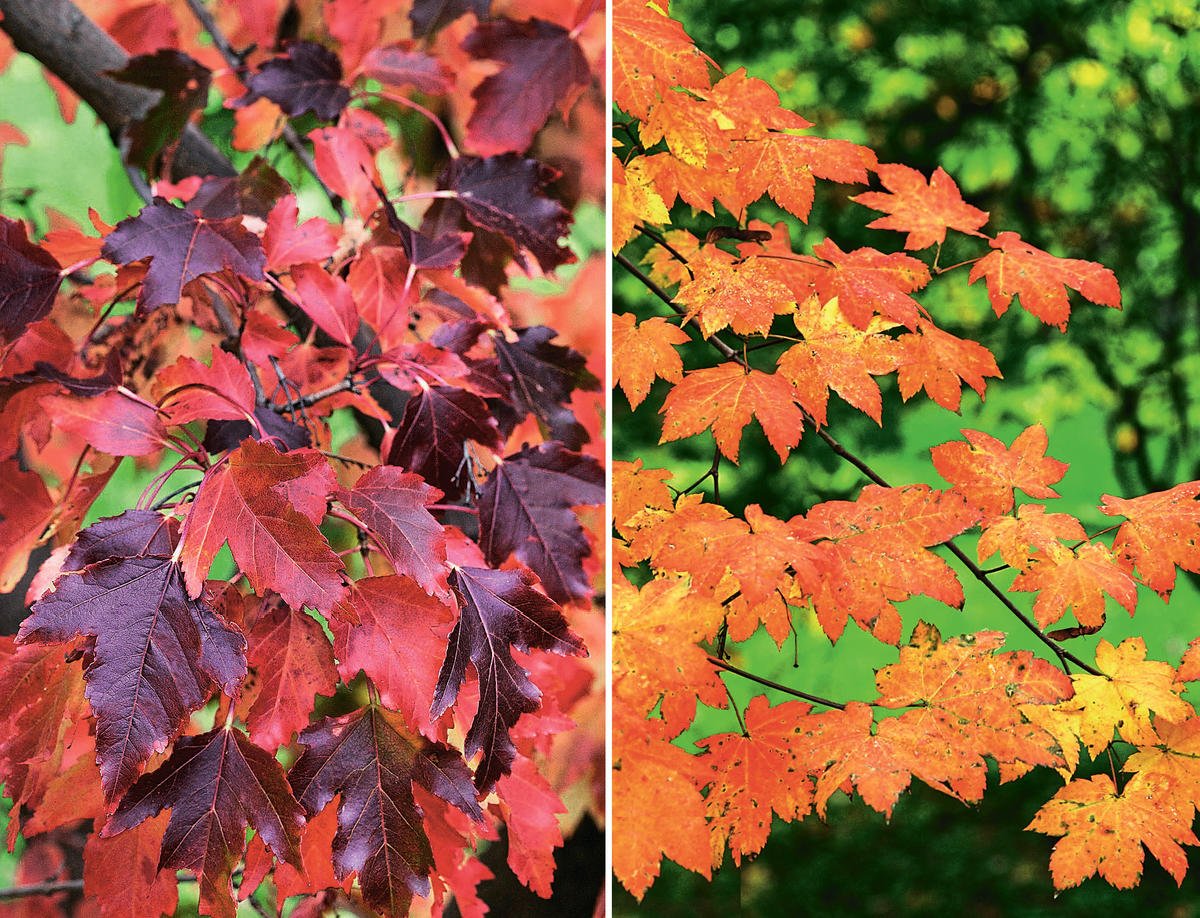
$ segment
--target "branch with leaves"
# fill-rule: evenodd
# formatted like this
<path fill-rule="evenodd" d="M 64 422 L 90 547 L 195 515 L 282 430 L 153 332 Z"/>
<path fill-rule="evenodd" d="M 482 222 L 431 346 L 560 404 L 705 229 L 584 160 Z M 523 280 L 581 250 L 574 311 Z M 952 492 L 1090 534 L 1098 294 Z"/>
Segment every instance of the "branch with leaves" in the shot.
<path fill-rule="evenodd" d="M 1196 798 L 1175 776 L 1192 754 L 1185 738 L 1200 720 L 1181 693 L 1198 674 L 1196 643 L 1178 667 L 1149 659 L 1142 639 L 1097 642 L 1094 664 L 1064 644 L 1103 631 L 1110 601 L 1132 614 L 1147 591 L 1169 597 L 1179 568 L 1200 572 L 1200 482 L 1128 499 L 1104 495 L 1099 508 L 1118 523 L 1089 537 L 1077 517 L 1052 509 L 1067 466 L 1049 455 L 1051 435 L 1037 423 L 1008 443 L 976 429 L 930 449 L 931 467 L 946 483 L 892 486 L 844 435 L 830 433 L 832 394 L 882 427 L 901 406 L 885 401 L 879 381 L 891 376 L 904 403 L 923 393 L 945 411 L 961 411 L 966 386 L 982 399 L 1002 373 L 983 343 L 950 333 L 930 307 L 933 288 L 982 282 L 997 320 L 1015 303 L 1044 323 L 1066 331 L 1074 302 L 1121 307 L 1116 276 L 1099 264 L 1049 254 L 1006 230 L 989 233 L 989 215 L 967 203 L 950 175 L 880 162 L 869 147 L 816 135 L 807 119 L 782 107 L 772 87 L 740 70 L 726 75 L 694 45 L 680 23 L 640 0 L 622 0 L 614 10 L 616 119 L 613 223 L 615 263 L 647 292 L 614 318 L 614 380 L 632 409 L 653 403 L 661 416 L 660 445 L 712 436 L 715 460 L 699 480 L 672 487 L 674 470 L 618 460 L 614 467 L 614 558 L 627 573 L 614 577 L 614 828 L 616 877 L 638 898 L 655 882 L 663 856 L 701 874 L 759 853 L 773 821 L 826 816 L 829 798 L 843 789 L 887 816 L 914 779 L 969 804 L 985 796 L 990 769 L 1007 782 L 1038 768 L 1057 769 L 1067 784 L 1033 819 L 1028 828 L 1060 837 L 1050 864 L 1055 885 L 1065 889 L 1096 873 L 1122 888 L 1137 881 L 1144 843 L 1177 880 L 1183 878 Z M 836 646 L 851 623 L 896 651 L 895 661 L 875 672 L 875 697 L 836 703 L 753 670 L 738 647 L 762 629 L 779 647 L 800 628 L 817 629 Z M 783 469 L 801 461 L 794 453 L 807 432 L 866 479 L 850 499 L 819 500 L 789 520 L 772 516 L 774 478 L 739 492 L 760 499 L 735 515 L 720 502 L 737 478 L 743 431 L 756 421 Z M 904 613 L 914 595 L 962 609 L 964 585 L 942 554 L 949 553 L 1052 657 L 1007 648 L 999 630 L 950 637 Z M 806 230 L 816 199 L 840 185 L 875 185 L 852 197 L 889 241 L 849 251 Z M 731 708 L 725 677 L 769 689 L 730 714 L 737 731 L 696 739 L 698 707 Z M 1082 752 L 1121 763 L 1127 777 L 1076 778 Z M 753 218 L 760 201 L 789 214 L 774 226 Z M 688 729 L 699 756 L 676 740 Z"/>

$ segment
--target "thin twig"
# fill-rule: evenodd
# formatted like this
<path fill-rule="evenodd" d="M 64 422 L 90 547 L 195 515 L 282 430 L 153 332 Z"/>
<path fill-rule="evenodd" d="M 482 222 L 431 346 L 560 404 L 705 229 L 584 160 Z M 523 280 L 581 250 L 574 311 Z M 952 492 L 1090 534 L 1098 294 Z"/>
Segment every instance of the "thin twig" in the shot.
<path fill-rule="evenodd" d="M 1089 674 L 1099 675 L 1098 671 L 1048 637 L 1035 622 L 1022 612 L 951 539 L 943 544 L 1014 616 L 1058 657 L 1065 669 L 1068 660 Z M 890 487 L 887 481 L 868 464 L 843 445 L 824 428 L 816 425 L 805 411 L 805 418 L 812 422 L 817 434 L 835 454 L 851 464 L 872 482 L 883 487 Z M 616 253 L 615 260 L 643 283 L 645 287 L 678 314 L 685 314 L 685 310 L 675 302 L 670 295 L 621 253 Z M 750 365 L 744 357 L 714 334 L 704 339 L 727 359 L 735 361 L 746 369 L 750 369 Z"/>
<path fill-rule="evenodd" d="M 719 668 L 737 675 L 764 686 L 822 706 L 844 710 L 846 705 L 825 698 L 798 690 L 759 676 L 749 672 L 715 657 L 709 656 L 708 661 Z"/>
<path fill-rule="evenodd" d="M 83 879 L 72 879 L 4 888 L 0 889 L 0 901 L 36 896 L 49 895 L 60 892 L 79 891 L 83 889 Z"/>

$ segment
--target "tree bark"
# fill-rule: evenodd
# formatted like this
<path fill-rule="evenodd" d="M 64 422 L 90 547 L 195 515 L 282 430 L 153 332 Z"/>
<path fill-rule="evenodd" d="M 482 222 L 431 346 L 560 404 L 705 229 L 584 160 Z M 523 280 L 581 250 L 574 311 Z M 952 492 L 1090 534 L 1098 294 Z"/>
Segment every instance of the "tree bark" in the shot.
<path fill-rule="evenodd" d="M 9 35 L 17 48 L 35 58 L 74 90 L 96 113 L 116 141 L 126 123 L 145 113 L 157 100 L 158 92 L 111 79 L 105 72 L 123 68 L 129 57 L 111 37 L 91 21 L 69 0 L 0 0 L 0 28 Z M 237 174 L 229 159 L 194 126 L 188 124 L 172 162 L 172 176 L 175 180 L 194 175 L 232 176 Z"/>

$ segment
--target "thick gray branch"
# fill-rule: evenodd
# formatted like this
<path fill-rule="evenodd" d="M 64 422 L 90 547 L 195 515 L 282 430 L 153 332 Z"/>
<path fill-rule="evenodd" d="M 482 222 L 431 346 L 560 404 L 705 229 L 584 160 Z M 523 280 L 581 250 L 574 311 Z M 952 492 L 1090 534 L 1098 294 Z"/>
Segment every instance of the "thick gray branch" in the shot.
<path fill-rule="evenodd" d="M 158 94 L 151 90 L 119 82 L 104 75 L 105 71 L 121 69 L 129 57 L 111 37 L 92 22 L 70 0 L 0 0 L 0 28 L 10 36 L 18 49 L 32 56 L 67 84 L 88 104 L 116 139 L 126 123 L 144 113 L 156 101 Z M 173 178 L 177 179 L 192 175 L 234 176 L 236 171 L 228 159 L 194 126 L 188 125 L 172 163 Z"/>

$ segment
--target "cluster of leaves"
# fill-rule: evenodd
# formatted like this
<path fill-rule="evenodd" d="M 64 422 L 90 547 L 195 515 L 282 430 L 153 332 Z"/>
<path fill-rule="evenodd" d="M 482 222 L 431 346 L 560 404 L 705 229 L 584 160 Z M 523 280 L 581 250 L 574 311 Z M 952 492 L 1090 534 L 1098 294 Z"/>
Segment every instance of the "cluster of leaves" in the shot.
<path fill-rule="evenodd" d="M 883 425 L 880 378 L 893 374 L 904 402 L 923 393 L 946 411 L 959 411 L 964 383 L 982 397 L 1001 371 L 987 347 L 944 331 L 915 295 L 935 284 L 982 281 L 997 318 L 1016 303 L 1046 324 L 1066 331 L 1074 294 L 1100 306 L 1121 307 L 1116 276 L 1099 264 L 1051 255 L 1005 230 L 986 236 L 989 215 L 964 201 L 954 180 L 940 168 L 928 177 L 905 165 L 880 163 L 868 147 L 804 133 L 810 123 L 781 106 L 772 87 L 739 71 L 726 75 L 693 45 L 681 24 L 643 0 L 623 0 L 614 8 L 614 92 L 618 108 L 613 201 L 616 259 L 648 292 L 638 311 L 614 317 L 614 380 L 636 408 L 661 378 L 662 443 L 712 432 L 713 466 L 699 481 L 675 489 L 671 470 L 643 468 L 641 460 L 614 463 L 613 792 L 614 869 L 620 882 L 639 899 L 657 878 L 663 856 L 706 876 L 730 854 L 736 865 L 763 849 L 774 817 L 787 821 L 826 815 L 828 800 L 839 789 L 887 816 L 913 778 L 966 803 L 982 799 L 990 771 L 1009 782 L 1038 767 L 1057 769 L 1066 785 L 1036 813 L 1027 828 L 1060 838 L 1050 860 L 1055 887 L 1071 887 L 1096 874 L 1121 889 L 1139 882 L 1145 846 L 1179 882 L 1200 796 L 1195 740 L 1200 718 L 1182 692 L 1200 673 L 1200 638 L 1177 667 L 1149 659 L 1142 639 L 1098 643 L 1094 664 L 1077 657 L 1063 643 L 1101 630 L 1110 598 L 1132 614 L 1146 590 L 1169 599 L 1179 569 L 1200 573 L 1200 481 L 1129 499 L 1104 495 L 1101 510 L 1117 524 L 1090 536 L 1077 518 L 1047 506 L 1068 466 L 1048 456 L 1048 432 L 1033 424 L 1009 445 L 980 430 L 932 448 L 932 465 L 950 486 L 892 485 L 827 430 L 829 392 Z M 853 500 L 827 500 L 788 520 L 752 503 L 738 518 L 719 503 L 720 464 L 737 463 L 743 430 L 755 419 L 783 464 L 808 431 L 869 480 Z M 876 673 L 874 698 L 839 703 L 770 681 L 729 661 L 761 626 L 781 646 L 803 616 L 837 643 L 850 621 L 899 653 Z M 878 214 L 868 228 L 903 233 L 903 251 L 844 250 L 832 239 L 807 240 L 811 255 L 794 251 L 787 224 L 747 220 L 747 208 L 764 197 L 807 223 L 818 181 L 865 185 L 874 176 L 880 186 L 850 199 Z M 1007 636 L 996 630 L 945 638 L 924 621 L 905 627 L 900 604 L 917 594 L 960 609 L 965 593 L 948 553 L 1053 655 L 1003 649 Z M 732 709 L 740 730 L 693 740 L 704 751 L 694 756 L 676 741 L 696 719 L 698 704 Z M 763 694 L 738 711 L 722 679 L 737 677 L 797 698 L 776 704 Z M 677 202 L 712 219 L 699 233 L 670 226 Z M 1113 762 L 1112 776 L 1076 777 L 1082 749 Z M 949 268 L 939 264 L 944 245 L 971 254 Z M 964 533 L 978 536 L 975 560 L 953 541 Z M 1029 614 L 1011 593 L 1035 593 Z M 711 477 L 713 502 L 697 489 Z M 643 252 L 641 265 L 622 250 Z"/>
<path fill-rule="evenodd" d="M 575 199 L 598 191 L 585 154 L 576 154 L 574 188 L 531 152 L 600 147 L 600 136 L 554 115 L 599 108 L 605 19 L 594 3 L 333 3 L 281 15 L 276 3 L 220 4 L 218 23 L 201 4 L 110 4 L 103 24 L 133 55 L 115 78 L 159 91 L 159 102 L 130 122 L 120 142 L 131 175 L 154 193 L 138 215 L 85 230 L 60 219 L 38 244 L 22 222 L 0 217 L 0 591 L 16 589 L 36 548 L 53 548 L 28 587 L 29 617 L 0 647 L 0 777 L 10 801 L 8 844 L 26 838 L 23 878 L 61 880 L 67 834 L 86 820 L 82 907 L 100 915 L 173 913 L 179 876 L 197 881 L 202 913 L 229 917 L 269 874 L 259 905 L 304 895 L 304 915 L 334 907 L 405 916 L 416 894 L 438 915 L 452 897 L 462 915 L 486 913 L 476 887 L 491 874 L 474 852 L 505 829 L 511 868 L 532 891 L 549 897 L 568 790 L 578 817 L 602 813 L 602 688 L 586 645 L 596 646 L 593 540 L 575 509 L 604 503 L 597 329 L 603 272 L 588 264 L 561 298 L 512 289 L 514 275 L 547 273 L 576 259 L 565 243 Z M 233 147 L 254 156 L 233 176 L 165 178 L 214 87 L 234 119 Z M 297 195 L 268 160 L 286 141 L 345 219 L 301 218 Z M 83 526 L 123 461 L 136 463 L 149 481 L 133 508 Z M 40 915 L 58 912 L 62 895 L 26 900 Z M 574 349 L 540 318 L 564 320 Z"/>

